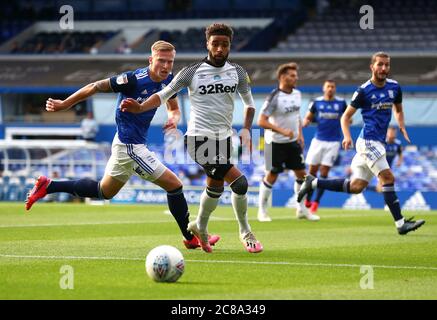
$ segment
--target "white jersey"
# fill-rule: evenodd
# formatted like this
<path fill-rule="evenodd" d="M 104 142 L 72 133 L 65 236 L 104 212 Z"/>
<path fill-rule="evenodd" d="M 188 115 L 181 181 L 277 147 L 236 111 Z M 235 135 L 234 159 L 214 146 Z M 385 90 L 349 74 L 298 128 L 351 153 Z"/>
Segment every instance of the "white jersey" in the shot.
<path fill-rule="evenodd" d="M 189 88 L 188 89 L 191 106 L 190 111 L 190 118 L 186 134 L 189 136 L 206 136 L 211 138 L 220 140 L 228 138 L 232 135 L 232 121 L 233 117 L 235 93 L 238 92 L 246 107 L 254 107 L 254 103 L 249 84 L 249 79 L 245 70 L 237 64 L 226 61 L 224 65 L 220 67 L 213 66 L 206 59 L 201 62 L 193 64 L 182 69 L 175 77 L 169 85 L 158 93 L 162 103 L 166 102 L 173 95 L 185 87 Z"/>
<path fill-rule="evenodd" d="M 273 142 L 278 143 L 287 143 L 296 141 L 299 133 L 301 100 L 301 92 L 294 88 L 291 93 L 287 93 L 277 88 L 271 92 L 271 93 L 266 99 L 261 110 L 261 113 L 269 117 L 268 121 L 276 126 L 283 128 L 292 130 L 294 134 L 292 139 L 279 133 L 268 130 L 265 131 L 265 142 L 269 143 Z"/>

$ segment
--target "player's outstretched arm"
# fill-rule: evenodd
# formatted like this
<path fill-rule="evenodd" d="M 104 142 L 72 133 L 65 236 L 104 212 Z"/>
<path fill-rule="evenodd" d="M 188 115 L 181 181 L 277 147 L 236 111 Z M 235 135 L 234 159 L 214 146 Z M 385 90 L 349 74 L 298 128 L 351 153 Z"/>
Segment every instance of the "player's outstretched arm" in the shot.
<path fill-rule="evenodd" d="M 405 125 L 404 116 L 403 107 L 402 103 L 398 103 L 393 105 L 394 116 L 398 124 L 400 132 L 402 133 L 405 139 L 408 143 L 411 143 L 410 139 L 407 132 Z"/>
<path fill-rule="evenodd" d="M 350 131 L 351 120 L 357 109 L 352 106 L 348 106 L 341 118 L 341 126 L 344 138 L 342 144 L 342 145 L 345 150 L 349 149 L 352 145 L 352 139 Z"/>
<path fill-rule="evenodd" d="M 164 125 L 163 128 L 164 131 L 176 129 L 180 119 L 181 114 L 177 99 L 178 98 L 174 98 L 167 101 L 166 106 L 167 104 L 167 109 L 168 119 Z"/>
<path fill-rule="evenodd" d="M 94 94 L 98 92 L 112 92 L 109 78 L 107 79 L 101 80 L 87 85 L 83 87 L 74 93 L 64 100 L 61 100 L 49 98 L 46 102 L 46 110 L 50 112 L 54 112 L 58 111 L 67 110 L 78 103 L 86 99 Z"/>
<path fill-rule="evenodd" d="M 123 100 L 120 106 L 122 112 L 140 113 L 148 111 L 157 108 L 161 105 L 161 100 L 159 96 L 160 95 L 154 94 L 153 95 L 146 99 L 144 102 L 140 103 L 136 100 L 132 98 L 128 98 Z"/>

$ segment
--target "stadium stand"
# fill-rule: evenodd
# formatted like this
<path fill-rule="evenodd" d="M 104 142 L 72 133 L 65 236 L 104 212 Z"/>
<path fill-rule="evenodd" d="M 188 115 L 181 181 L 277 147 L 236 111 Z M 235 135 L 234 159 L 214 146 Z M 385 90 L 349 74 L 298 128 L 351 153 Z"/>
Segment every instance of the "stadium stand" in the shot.
<path fill-rule="evenodd" d="M 51 53 L 89 53 L 93 47 L 99 47 L 99 45 L 113 37 L 117 33 L 109 31 L 107 32 L 100 31 L 98 32 L 39 32 L 34 36 L 27 40 L 20 46 L 16 46 L 11 49 L 10 53 L 17 53 L 15 54 L 26 53 L 42 54 Z"/>
<path fill-rule="evenodd" d="M 403 1 L 402 5 L 397 1 L 374 2 L 374 29 L 359 29 L 359 6 L 342 1 L 343 5 L 331 6 L 320 15 L 314 17 L 305 22 L 295 33 L 289 35 L 285 40 L 280 42 L 276 47 L 271 49 L 272 52 L 296 52 L 311 51 L 326 52 L 376 50 L 397 51 L 397 50 L 408 51 L 437 50 L 437 7 L 434 1 Z"/>

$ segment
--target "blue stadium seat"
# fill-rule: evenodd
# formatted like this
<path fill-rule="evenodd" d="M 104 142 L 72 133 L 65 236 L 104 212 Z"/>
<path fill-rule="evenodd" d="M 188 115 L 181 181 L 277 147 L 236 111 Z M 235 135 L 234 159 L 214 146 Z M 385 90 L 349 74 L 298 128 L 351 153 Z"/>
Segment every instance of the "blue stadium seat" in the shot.
<path fill-rule="evenodd" d="M 57 12 L 62 5 L 69 5 L 73 7 L 74 13 L 87 12 L 91 11 L 92 6 L 92 2 L 88 0 L 67 0 L 69 1 L 61 0 L 57 0 L 56 3 L 56 8 L 58 8 Z M 42 2 L 46 3 L 47 1 L 46 0 L 42 0 Z M 100 2 L 104 2 L 106 1 L 102 1 Z"/>
<path fill-rule="evenodd" d="M 298 0 L 274 0 L 274 8 L 279 9 L 296 9 L 299 7 L 300 3 L 300 1 Z"/>
<path fill-rule="evenodd" d="M 270 0 L 252 0 L 249 2 L 246 0 L 234 0 L 233 7 L 238 10 L 270 10 L 272 7 L 272 1 Z"/>
<path fill-rule="evenodd" d="M 230 9 L 233 7 L 231 5 L 232 1 L 230 0 L 211 1 L 209 0 L 192 0 L 192 5 L 193 9 L 198 10 L 208 10 L 213 11 L 217 10 Z"/>
<path fill-rule="evenodd" d="M 167 8 L 166 7 L 165 1 L 147 0 L 143 0 L 139 1 L 135 0 L 130 0 L 128 1 L 129 7 L 132 11 L 139 11 L 146 12 L 150 11 L 154 12 L 159 11 L 163 11 Z"/>
<path fill-rule="evenodd" d="M 122 0 L 107 0 L 103 1 L 95 2 L 93 8 L 94 12 L 122 12 L 127 9 L 126 8 L 126 2 Z"/>

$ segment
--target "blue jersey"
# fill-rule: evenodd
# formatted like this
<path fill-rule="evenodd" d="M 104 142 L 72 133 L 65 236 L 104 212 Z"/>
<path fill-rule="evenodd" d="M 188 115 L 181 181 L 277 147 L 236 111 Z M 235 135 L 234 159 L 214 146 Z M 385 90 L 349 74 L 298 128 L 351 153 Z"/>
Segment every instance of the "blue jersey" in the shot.
<path fill-rule="evenodd" d="M 393 143 L 390 143 L 386 142 L 386 147 L 385 145 L 386 151 L 386 157 L 387 161 L 391 168 L 393 160 L 396 156 L 397 155 L 401 155 L 402 151 L 402 148 L 400 140 L 396 139 L 395 139 Z"/>
<path fill-rule="evenodd" d="M 318 140 L 327 141 L 340 141 L 342 137 L 340 119 L 347 107 L 345 100 L 338 97 L 336 97 L 332 100 L 324 100 L 323 96 L 321 96 L 312 101 L 309 106 L 309 111 L 315 115 L 315 120 L 318 124 L 315 136 Z"/>
<path fill-rule="evenodd" d="M 386 134 L 391 118 L 393 104 L 397 104 L 402 102 L 402 92 L 400 86 L 395 80 L 387 79 L 386 84 L 382 87 L 377 87 L 369 80 L 358 88 L 353 95 L 351 103 L 351 106 L 358 109 L 361 109 L 364 125 L 359 136 L 366 140 L 376 140 L 385 143 Z"/>
<path fill-rule="evenodd" d="M 153 94 L 161 90 L 172 81 L 174 75 L 170 74 L 166 79 L 161 82 L 154 82 L 149 76 L 149 67 L 133 70 L 110 78 L 111 89 L 115 92 L 120 92 L 117 100 L 116 117 L 117 131 L 119 139 L 122 143 L 129 144 L 146 144 L 147 135 L 148 129 L 157 109 L 153 109 L 142 113 L 121 112 L 120 107 L 121 101 L 126 98 L 132 98 L 136 100 L 140 103 L 144 101 Z M 175 95 L 171 98 L 177 97 Z"/>

